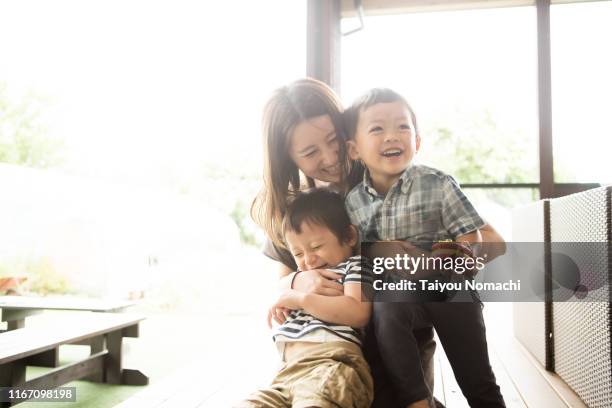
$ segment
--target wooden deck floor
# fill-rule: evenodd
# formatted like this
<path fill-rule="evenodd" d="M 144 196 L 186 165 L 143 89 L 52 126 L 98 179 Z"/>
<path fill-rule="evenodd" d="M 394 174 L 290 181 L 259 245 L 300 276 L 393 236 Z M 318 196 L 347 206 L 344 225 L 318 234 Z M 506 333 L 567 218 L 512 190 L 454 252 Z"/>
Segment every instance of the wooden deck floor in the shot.
<path fill-rule="evenodd" d="M 266 328 L 255 324 L 248 340 L 227 338 L 227 348 L 214 350 L 202 348 L 202 357 L 153 384 L 118 406 L 123 408 L 147 406 L 159 408 L 182 407 L 200 407 L 213 408 L 230 407 L 256 388 L 265 386 L 276 371 L 278 359 Z M 509 307 L 501 304 L 489 304 L 485 309 L 491 363 L 508 407 L 513 408 L 546 408 L 587 407 L 556 375 L 546 372 L 512 335 L 511 318 Z M 441 346 L 436 353 L 436 397 L 449 408 L 461 408 L 468 407 L 455 380 Z"/>

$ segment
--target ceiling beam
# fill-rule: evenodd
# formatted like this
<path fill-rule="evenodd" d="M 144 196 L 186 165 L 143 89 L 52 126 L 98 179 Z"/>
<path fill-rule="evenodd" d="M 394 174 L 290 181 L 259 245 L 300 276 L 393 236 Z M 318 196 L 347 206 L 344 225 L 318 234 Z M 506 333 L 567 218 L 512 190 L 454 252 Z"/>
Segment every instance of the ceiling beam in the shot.
<path fill-rule="evenodd" d="M 363 9 L 365 14 L 369 16 L 410 13 L 459 10 L 492 8 L 524 6 L 533 6 L 537 2 L 534 0 L 362 0 Z M 341 18 L 356 17 L 356 11 L 354 5 L 354 0 L 341 0 Z M 608 0 L 552 0 L 550 4 L 558 4 L 603 1 L 610 1 Z"/>
<path fill-rule="evenodd" d="M 365 14 L 369 16 L 378 15 L 401 14 L 408 13 L 442 11 L 487 8 L 509 7 L 534 5 L 536 0 L 362 0 L 362 4 Z M 356 17 L 356 12 L 353 0 L 341 0 L 341 15 L 343 18 L 348 17 Z"/>

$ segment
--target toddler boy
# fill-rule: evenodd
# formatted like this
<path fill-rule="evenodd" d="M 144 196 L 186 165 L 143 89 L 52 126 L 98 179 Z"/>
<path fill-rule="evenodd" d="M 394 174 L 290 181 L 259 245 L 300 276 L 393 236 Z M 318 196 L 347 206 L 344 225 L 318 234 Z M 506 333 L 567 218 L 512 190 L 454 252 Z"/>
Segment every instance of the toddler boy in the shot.
<path fill-rule="evenodd" d="M 369 408 L 373 397 L 373 383 L 369 368 L 361 350 L 361 329 L 368 323 L 371 312 L 371 305 L 366 296 L 371 290 L 373 276 L 368 262 L 359 255 L 353 255 L 358 241 L 358 233 L 346 213 L 343 199 L 336 193 L 323 189 L 317 189 L 310 192 L 300 193 L 289 205 L 283 221 L 283 231 L 286 243 L 299 268 L 297 272 L 314 269 L 329 269 L 342 276 L 338 281 L 344 286 L 344 296 L 325 296 L 309 293 L 304 293 L 291 289 L 284 292 L 269 311 L 268 324 L 273 320 L 283 324 L 275 328 L 273 337 L 283 359 L 283 366 L 268 388 L 253 393 L 240 407 L 292 407 L 296 408 L 317 407 Z"/>

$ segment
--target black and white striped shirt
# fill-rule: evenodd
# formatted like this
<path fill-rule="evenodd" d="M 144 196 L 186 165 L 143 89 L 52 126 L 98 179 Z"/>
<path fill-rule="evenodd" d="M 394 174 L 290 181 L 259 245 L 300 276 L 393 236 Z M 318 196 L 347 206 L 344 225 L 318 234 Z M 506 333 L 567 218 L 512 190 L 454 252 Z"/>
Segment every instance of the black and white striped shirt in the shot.
<path fill-rule="evenodd" d="M 292 311 L 286 321 L 274 330 L 273 337 L 276 342 L 306 341 L 313 342 L 342 341 L 349 341 L 361 345 L 361 335 L 360 330 L 347 326 L 334 324 L 320 320 L 301 309 Z M 352 282 L 362 284 L 362 293 L 367 293 L 366 290 L 371 288 L 373 281 L 373 275 L 371 265 L 367 258 L 357 255 L 349 258 L 330 270 L 341 275 L 337 282 L 344 284 Z"/>

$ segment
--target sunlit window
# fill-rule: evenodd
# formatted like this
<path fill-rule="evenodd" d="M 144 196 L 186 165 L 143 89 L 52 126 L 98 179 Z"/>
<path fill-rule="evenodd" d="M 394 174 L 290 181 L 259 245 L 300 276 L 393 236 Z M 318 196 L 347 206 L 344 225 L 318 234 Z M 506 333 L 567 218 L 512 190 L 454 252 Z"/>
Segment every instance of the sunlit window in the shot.
<path fill-rule="evenodd" d="M 390 87 L 402 93 L 414 107 L 422 130 L 423 144 L 417 158 L 422 163 L 437 167 L 454 175 L 463 183 L 505 183 L 538 182 L 537 155 L 536 18 L 533 6 L 499 9 L 405 14 L 393 16 L 366 17 L 364 30 L 343 38 L 342 47 L 342 85 L 343 97 L 348 103 L 370 87 Z M 353 26 L 355 22 L 346 20 L 346 26 Z"/>
<path fill-rule="evenodd" d="M 612 175 L 610 160 L 610 151 L 612 151 L 612 133 L 609 123 L 610 95 L 612 95 L 612 54 L 610 50 L 610 42 L 612 38 L 612 1 L 551 5 L 552 104 L 555 182 L 589 182 L 612 183 Z"/>
<path fill-rule="evenodd" d="M 306 1 L 273 0 L 258 2 L 204 2 L 192 0 L 88 2 L 65 0 L 51 2 L 29 0 L 0 3 L 0 184 L 3 190 L 0 205 L 0 275 L 26 275 L 30 289 L 43 293 L 77 293 L 154 298 L 162 307 L 175 307 L 186 301 L 189 308 L 234 301 L 219 290 L 233 282 L 220 274 L 230 258 L 251 266 L 264 259 L 256 247 L 258 230 L 248 221 L 248 207 L 260 184 L 262 166 L 260 124 L 263 105 L 273 89 L 305 74 Z M 256 279 L 248 268 L 243 273 Z"/>

